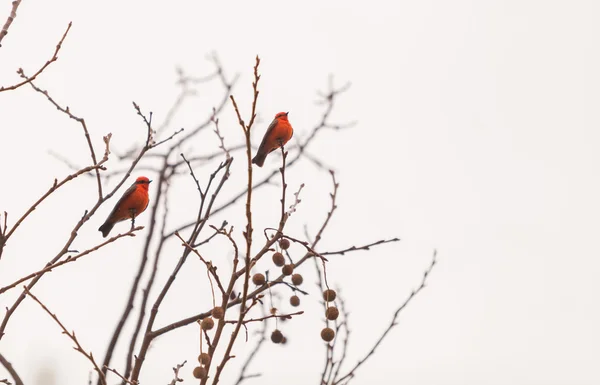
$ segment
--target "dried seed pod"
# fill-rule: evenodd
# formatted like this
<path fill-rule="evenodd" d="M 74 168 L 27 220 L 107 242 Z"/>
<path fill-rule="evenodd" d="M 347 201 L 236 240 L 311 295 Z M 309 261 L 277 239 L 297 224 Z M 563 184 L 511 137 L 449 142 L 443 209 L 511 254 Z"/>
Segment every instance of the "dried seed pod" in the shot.
<path fill-rule="evenodd" d="M 234 290 L 232 290 L 229 297 L 231 301 L 232 300 L 234 300 L 238 297 L 237 296 Z"/>
<path fill-rule="evenodd" d="M 333 329 L 327 327 L 321 330 L 321 337 L 324 341 L 329 342 L 333 340 L 335 336 L 335 333 Z"/>
<path fill-rule="evenodd" d="M 299 306 L 300 304 L 300 298 L 297 296 L 295 295 L 290 297 L 290 304 L 295 307 Z"/>
<path fill-rule="evenodd" d="M 211 312 L 212 317 L 216 319 L 220 319 L 223 318 L 224 314 L 224 310 L 222 307 L 218 306 L 215 306 Z"/>
<path fill-rule="evenodd" d="M 332 320 L 332 321 L 337 319 L 339 315 L 339 311 L 335 306 L 331 306 L 326 309 L 325 315 L 328 320 Z"/>
<path fill-rule="evenodd" d="M 286 264 L 282 269 L 282 273 L 287 276 L 292 275 L 294 269 L 294 265 L 292 264 Z"/>
<path fill-rule="evenodd" d="M 207 372 L 206 368 L 200 366 L 193 368 L 193 376 L 197 379 L 202 379 L 206 378 L 207 374 Z"/>
<path fill-rule="evenodd" d="M 214 321 L 211 317 L 207 317 L 207 318 L 202 319 L 201 324 L 201 328 L 204 330 L 211 330 L 214 326 Z"/>
<path fill-rule="evenodd" d="M 264 275 L 261 273 L 257 273 L 252 277 L 252 281 L 255 285 L 260 286 L 264 284 L 265 284 L 266 280 Z"/>
<path fill-rule="evenodd" d="M 284 336 L 282 339 L 281 344 L 283 344 L 283 345 L 287 343 L 287 338 Z"/>
<path fill-rule="evenodd" d="M 297 286 L 301 285 L 303 281 L 303 278 L 301 274 L 300 274 L 297 273 L 292 275 L 292 283 Z"/>
<path fill-rule="evenodd" d="M 203 365 L 208 365 L 210 361 L 210 357 L 208 353 L 204 352 L 200 354 L 198 358 L 199 363 L 200 363 Z"/>
<path fill-rule="evenodd" d="M 279 241 L 279 246 L 282 248 L 280 249 L 287 250 L 290 246 L 290 241 L 288 239 L 284 238 Z"/>
<path fill-rule="evenodd" d="M 276 329 L 272 332 L 271 337 L 272 342 L 278 344 L 282 342 L 283 338 L 284 338 L 282 332 Z"/>
<path fill-rule="evenodd" d="M 282 253 L 278 252 L 275 252 L 272 257 L 273 262 L 275 265 L 280 267 L 284 265 L 285 263 L 285 258 Z"/>
<path fill-rule="evenodd" d="M 323 297 L 325 301 L 330 302 L 334 301 L 336 298 L 336 291 L 332 289 L 328 289 L 323 292 Z"/>

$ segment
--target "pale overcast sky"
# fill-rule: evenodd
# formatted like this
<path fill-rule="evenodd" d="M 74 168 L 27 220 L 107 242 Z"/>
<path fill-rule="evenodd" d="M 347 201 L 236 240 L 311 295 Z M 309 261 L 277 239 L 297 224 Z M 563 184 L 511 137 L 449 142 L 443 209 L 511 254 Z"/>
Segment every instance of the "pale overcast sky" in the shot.
<path fill-rule="evenodd" d="M 130 103 L 134 101 L 161 121 L 177 94 L 175 66 L 199 77 L 213 70 L 206 54 L 217 53 L 228 75 L 241 74 L 233 93 L 248 112 L 252 66 L 257 53 L 262 58 L 257 142 L 275 112 L 289 111 L 297 140 L 305 137 L 320 116 L 315 91 L 325 88 L 330 73 L 339 85 L 349 80 L 353 86 L 340 99 L 332 118 L 337 122 L 357 121 L 354 127 L 337 132 L 325 131 L 310 150 L 336 171 L 341 185 L 337 212 L 322 244 L 323 251 L 398 236 L 401 242 L 330 259 L 328 279 L 341 288 L 349 310 L 352 333 L 348 365 L 362 357 L 389 322 L 396 307 L 416 288 L 435 248 L 439 259 L 426 288 L 402 313 L 397 327 L 352 381 L 356 384 L 524 384 L 600 384 L 600 270 L 598 238 L 600 231 L 600 113 L 600 4 L 596 1 L 306 1 L 298 2 L 104 1 L 100 2 L 24 0 L 0 51 L 0 86 L 15 83 L 19 66 L 30 74 L 48 59 L 70 20 L 74 23 L 57 60 L 36 82 L 86 121 L 98 152 L 102 150 L 102 135 L 113 132 L 113 150 L 122 151 L 143 140 L 144 128 Z M 60 153 L 78 165 L 87 165 L 89 156 L 80 126 L 65 117 L 28 86 L 0 94 L 0 161 L 2 168 L 0 207 L 14 221 L 57 179 L 71 171 L 48 152 Z M 33 289 L 76 335 L 101 360 L 138 265 L 143 236 L 125 240 L 48 275 Z M 37 304 L 27 300 L 12 318 L 0 348 L 28 384 L 85 384 L 91 367 Z M 29 271 L 40 269 L 60 248 L 74 224 L 96 197 L 94 180 L 82 177 L 41 206 L 10 240 L 0 261 L 0 283 L 9 283 Z M 319 333 L 323 321 L 312 266 L 307 265 L 304 287 L 312 295 L 303 299 L 305 314 L 284 325 L 290 342 L 286 347 L 267 345 L 254 369 L 264 374 L 246 384 L 318 384 L 325 354 Z M 198 327 L 192 325 L 161 337 L 150 351 L 141 379 L 142 384 L 166 384 L 172 379 L 172 366 L 187 359 L 183 383 L 194 383 L 190 372 L 198 352 Z M 290 190 L 305 182 L 304 198 L 289 227 L 301 236 L 304 223 L 314 232 L 329 208 L 329 176 L 307 162 L 288 172 Z M 210 302 L 206 276 L 196 259 L 185 267 L 159 315 L 159 326 L 207 309 Z M 222 96 L 218 87 L 208 86 L 186 104 L 174 127 L 189 128 L 203 120 Z M 195 186 L 183 178 L 177 194 L 172 195 L 173 223 L 184 222 L 197 207 Z M 278 213 L 278 188 L 271 187 L 256 194 L 257 226 L 270 227 Z M 111 199 L 81 231 L 76 247 L 83 249 L 102 241 L 98 228 L 114 203 Z M 222 114 L 222 130 L 229 144 L 243 139 L 229 104 Z M 158 284 L 162 286 L 182 250 L 174 241 L 161 263 Z M 246 346 L 242 340 L 223 384 L 233 384 Z M 214 135 L 206 134 L 207 144 L 199 141 L 183 151 L 211 152 L 217 148 Z M 242 204 L 225 217 L 241 232 L 244 223 Z M 0 308 L 10 306 L 19 290 L 0 295 Z M 212 260 L 227 267 L 229 254 L 213 251 Z M 279 165 L 276 155 L 255 175 L 263 175 Z M 10 13 L 10 1 L 0 4 L 0 23 Z M 231 184 L 243 183 L 243 164 L 239 167 Z M 129 339 L 124 338 L 116 353 L 122 357 Z M 205 179 L 210 169 L 201 168 L 198 173 Z M 137 221 L 147 226 L 148 212 Z M 119 168 L 114 156 L 107 167 Z M 9 377 L 0 366 L 0 378 Z"/>

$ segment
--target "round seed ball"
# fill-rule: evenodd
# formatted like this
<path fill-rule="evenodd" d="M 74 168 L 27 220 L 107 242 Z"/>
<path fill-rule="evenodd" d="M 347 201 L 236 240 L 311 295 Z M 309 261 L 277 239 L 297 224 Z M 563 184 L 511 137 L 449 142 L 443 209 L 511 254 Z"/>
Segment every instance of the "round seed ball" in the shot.
<path fill-rule="evenodd" d="M 252 281 L 255 285 L 260 286 L 264 284 L 266 282 L 265 277 L 262 273 L 257 273 L 252 277 Z"/>
<path fill-rule="evenodd" d="M 222 307 L 218 306 L 217 306 L 215 307 L 214 307 L 211 313 L 212 317 L 216 319 L 220 319 L 223 318 L 224 314 L 224 310 Z"/>
<path fill-rule="evenodd" d="M 206 368 L 200 366 L 193 368 L 193 376 L 197 379 L 202 379 L 206 378 L 207 374 L 207 372 Z"/>
<path fill-rule="evenodd" d="M 327 327 L 327 328 L 322 329 L 321 333 L 321 337 L 324 341 L 329 342 L 333 340 L 335 336 L 335 333 L 333 329 Z"/>
<path fill-rule="evenodd" d="M 339 315 L 339 311 L 335 306 L 331 306 L 326 309 L 325 315 L 328 320 L 332 320 L 332 321 L 337 319 Z"/>
<path fill-rule="evenodd" d="M 336 291 L 332 289 L 328 289 L 323 292 L 323 297 L 325 301 L 330 302 L 335 300 L 336 298 Z"/>
<path fill-rule="evenodd" d="M 303 278 L 301 274 L 300 274 L 297 273 L 292 275 L 292 283 L 297 286 L 301 285 L 303 281 Z"/>
<path fill-rule="evenodd" d="M 275 252 L 272 257 L 273 262 L 275 265 L 280 267 L 284 265 L 285 263 L 285 258 L 282 253 L 278 252 Z"/>
<path fill-rule="evenodd" d="M 300 304 L 300 298 L 297 296 L 295 295 L 290 297 L 290 304 L 295 307 L 299 306 Z"/>
<path fill-rule="evenodd" d="M 294 265 L 292 264 L 285 264 L 282 269 L 282 273 L 287 276 L 292 275 L 294 269 Z"/>
<path fill-rule="evenodd" d="M 204 352 L 199 355 L 198 360 L 202 365 L 208 365 L 210 361 L 210 357 L 208 353 Z"/>
<path fill-rule="evenodd" d="M 272 332 L 271 337 L 272 342 L 277 344 L 281 343 L 284 337 L 283 336 L 282 332 L 276 329 Z"/>
<path fill-rule="evenodd" d="M 208 318 L 204 318 L 201 322 L 201 328 L 204 330 L 211 330 L 214 326 L 214 320 L 210 317 L 206 317 Z"/>
<path fill-rule="evenodd" d="M 279 241 L 279 246 L 282 248 L 280 249 L 287 250 L 290 246 L 290 241 L 288 239 L 284 238 Z"/>

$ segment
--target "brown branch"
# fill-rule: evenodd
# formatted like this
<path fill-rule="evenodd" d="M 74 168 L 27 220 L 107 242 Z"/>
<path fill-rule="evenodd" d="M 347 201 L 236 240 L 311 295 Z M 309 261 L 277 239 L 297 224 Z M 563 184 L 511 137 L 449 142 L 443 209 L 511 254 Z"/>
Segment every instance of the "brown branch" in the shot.
<path fill-rule="evenodd" d="M 11 25 L 14 20 L 17 16 L 16 12 L 21 2 L 21 0 L 15 0 L 12 2 L 12 6 L 11 11 L 5 23 L 0 31 L 0 47 L 2 47 L 1 42 L 5 36 L 6 36 Z"/>
<path fill-rule="evenodd" d="M 341 330 L 343 329 L 345 333 L 344 339 L 342 341 L 342 354 L 340 358 L 337 362 L 335 372 L 333 375 L 333 379 L 337 378 L 340 370 L 346 358 L 349 344 L 349 339 L 351 332 L 349 328 L 348 323 L 349 314 L 345 307 L 345 303 L 342 296 L 340 295 L 340 291 L 338 288 L 337 295 L 337 299 L 339 303 L 339 307 L 342 317 L 343 321 L 341 322 L 335 321 L 336 327 L 336 336 L 339 336 L 333 342 L 334 346 L 338 342 Z M 328 382 L 332 379 L 330 375 Z"/>
<path fill-rule="evenodd" d="M 179 233 L 176 233 L 176 236 L 182 241 L 182 245 L 194 252 L 205 265 L 208 271 L 212 276 L 215 280 L 222 294 L 225 295 L 226 292 L 222 284 L 214 266 L 211 261 L 206 261 L 197 250 L 198 249 L 194 248 L 181 237 Z"/>
<path fill-rule="evenodd" d="M 51 59 L 46 62 L 34 75 L 30 77 L 26 77 L 23 72 L 22 68 L 18 68 L 17 72 L 21 77 L 25 79 L 21 82 L 11 86 L 4 87 L 0 87 L 0 92 L 14 90 L 32 81 L 46 69 L 47 67 L 58 59 L 58 54 L 65 39 L 71 27 L 72 23 L 73 22 L 69 22 L 68 26 L 59 42 L 56 46 L 54 53 Z M 1 34 L 6 31 L 3 29 L 0 33 L 0 42 L 6 33 Z M 13 10 L 16 10 L 15 3 L 13 1 Z M 7 19 L 8 26 L 5 24 L 6 29 L 10 24 Z"/>
<path fill-rule="evenodd" d="M 367 354 L 361 359 L 357 363 L 348 373 L 338 379 L 334 379 L 333 385 L 340 384 L 345 380 L 349 379 L 355 376 L 356 370 L 367 360 L 374 355 L 375 351 L 383 341 L 391 330 L 397 325 L 397 320 L 399 315 L 406 307 L 415 296 L 417 296 L 426 285 L 428 277 L 437 262 L 436 257 L 437 252 L 434 251 L 430 265 L 423 274 L 423 277 L 419 286 L 411 292 L 411 293 L 401 305 L 396 310 L 389 325 L 382 334 Z"/>
<path fill-rule="evenodd" d="M 102 164 L 108 160 L 104 158 L 100 163 L 95 165 L 86 167 L 66 177 L 60 182 L 55 178 L 53 185 L 49 188 L 47 192 L 42 195 L 17 221 L 11 228 L 6 235 L 2 234 L 0 237 L 0 258 L 1 258 L 4 247 L 7 241 L 19 227 L 24 220 L 48 197 L 54 192 L 68 182 L 85 173 L 98 168 L 103 168 Z M 5 226 L 4 232 L 6 232 L 6 228 Z"/>
<path fill-rule="evenodd" d="M 260 376 L 260 374 L 252 374 L 246 375 L 246 371 L 247 371 L 250 365 L 257 355 L 259 351 L 264 345 L 267 340 L 267 332 L 268 320 L 262 323 L 262 328 L 258 334 L 260 334 L 260 338 L 257 342 L 254 348 L 247 357 L 245 361 L 240 370 L 240 373 L 236 382 L 234 385 L 238 385 L 242 383 L 245 379 L 252 378 Z M 264 313 L 264 307 L 263 309 L 263 315 Z"/>
<path fill-rule="evenodd" d="M 135 382 L 138 381 L 142 366 L 151 343 L 157 335 L 152 330 L 159 309 L 161 304 L 176 278 L 177 275 L 187 259 L 191 251 L 186 248 L 183 253 L 156 300 L 151 310 L 150 316 L 146 326 L 146 329 L 143 341 L 137 356 L 135 362 L 130 379 Z M 212 195 L 203 217 L 199 217 L 203 210 L 205 200 L 202 200 L 199 210 L 199 216 L 198 220 L 200 224 L 191 235 L 188 244 L 193 244 L 212 212 L 212 207 L 216 198 L 225 182 L 229 177 L 229 171 L 233 158 L 220 164 L 216 170 L 211 175 L 205 190 L 207 194 L 211 184 L 218 172 L 224 169 L 224 172 L 218 185 Z"/>
<path fill-rule="evenodd" d="M 341 94 L 349 89 L 349 83 L 343 87 L 338 89 L 331 89 L 328 93 L 323 95 L 323 100 L 326 105 L 318 124 L 315 125 L 306 139 L 301 143 L 294 147 L 297 151 L 292 159 L 285 164 L 288 169 L 297 163 L 303 156 L 305 149 L 309 147 L 321 130 L 329 126 L 328 120 L 334 108 L 336 98 Z M 246 195 L 247 191 L 247 187 L 212 212 L 216 214 L 235 204 L 238 200 Z M 274 170 L 262 180 L 252 186 L 253 191 L 270 183 L 273 177 L 279 174 L 279 169 Z M 176 231 L 181 231 L 195 225 L 195 221 L 183 225 L 169 232 L 168 237 L 173 236 Z M 245 124 L 238 113 L 238 120 L 245 128 Z"/>
<path fill-rule="evenodd" d="M 136 385 L 134 384 L 122 375 L 116 370 L 115 369 L 104 366 L 102 371 L 106 371 L 111 372 L 118 376 L 122 381 L 124 383 L 132 385 Z M 91 381 L 90 382 L 91 384 Z"/>
<path fill-rule="evenodd" d="M 24 384 L 22 380 L 10 362 L 0 353 L 0 364 L 2 364 L 11 376 L 15 382 L 15 385 L 24 385 Z M 5 384 L 9 384 L 11 383 L 7 381 L 9 380 L 4 380 Z"/>
<path fill-rule="evenodd" d="M 129 230 L 128 232 L 119 234 L 94 247 L 76 255 L 76 256 L 69 257 L 64 260 L 48 265 L 44 268 L 38 271 L 21 278 L 11 284 L 4 287 L 0 288 L 0 294 L 5 292 L 28 280 L 39 276 L 47 272 L 49 272 L 60 266 L 64 265 L 68 263 L 74 262 L 83 257 L 121 238 L 128 236 L 135 236 L 135 232 L 142 230 L 145 227 L 139 226 Z"/>
<path fill-rule="evenodd" d="M 74 349 L 79 352 L 88 359 L 101 379 L 102 384 L 106 385 L 106 379 L 103 373 L 98 366 L 94 358 L 92 353 L 87 353 L 80 344 L 76 337 L 75 332 L 69 332 L 56 315 L 51 312 L 37 297 L 30 292 L 28 288 L 24 286 L 25 293 L 29 296 L 42 307 L 51 318 L 59 325 L 63 332 L 65 334 L 72 340 L 75 345 Z"/>
<path fill-rule="evenodd" d="M 78 171 L 68 176 L 63 180 L 59 184 L 56 178 L 52 187 L 28 209 L 24 215 L 17 221 L 8 234 L 7 233 L 7 215 L 5 211 L 4 228 L 0 236 L 0 260 L 2 255 L 5 244 L 8 239 L 25 219 L 35 210 L 38 205 L 42 203 L 45 199 L 64 184 L 80 175 L 95 169 L 98 175 L 98 169 L 104 169 L 103 164 L 108 161 L 108 157 L 110 153 L 110 143 L 111 135 L 110 133 L 103 138 L 105 145 L 105 153 L 103 158 L 100 162 L 96 163 L 96 159 L 92 147 L 92 158 L 94 162 L 94 166 L 89 166 Z M 0 330 L 0 339 L 2 335 Z M 101 188 L 100 183 L 98 188 Z M 84 129 L 87 131 L 84 125 Z"/>
<path fill-rule="evenodd" d="M 54 264 L 58 261 L 69 251 L 72 244 L 77 236 L 80 229 L 95 213 L 104 202 L 112 197 L 125 182 L 128 178 L 148 149 L 144 147 L 140 151 L 137 157 L 134 158 L 128 171 L 110 193 L 103 197 L 99 197 L 97 201 L 91 209 L 84 212 L 84 214 L 71 231 L 70 235 L 63 247 L 47 264 L 48 265 Z M 24 290 L 10 308 L 7 308 L 7 311 L 0 326 L 0 339 L 2 338 L 10 318 L 25 298 L 26 294 Z M 31 290 L 43 276 L 44 272 L 34 278 L 28 285 L 27 289 Z M 108 140 L 105 139 L 105 143 L 108 145 Z M 29 84 L 33 86 L 33 82 Z M 52 99 L 48 97 L 52 102 Z"/>
<path fill-rule="evenodd" d="M 70 110 L 68 106 L 65 108 L 61 107 L 49 94 L 47 90 L 43 90 L 38 87 L 32 82 L 33 78 L 27 77 L 22 70 L 19 71 L 22 78 L 31 79 L 29 84 L 34 90 L 44 95 L 50 103 L 54 105 L 57 109 L 76 121 L 82 126 L 93 164 L 97 164 L 95 152 L 92 144 L 91 139 L 85 120 L 74 115 Z M 96 175 L 99 199 L 101 199 L 103 194 L 101 180 L 99 171 L 96 169 Z M 107 159 L 110 152 L 108 144 L 112 135 L 109 133 L 104 139 L 106 145 L 106 149 L 104 158 Z"/>
<path fill-rule="evenodd" d="M 251 140 L 251 131 L 256 115 L 256 106 L 259 94 L 258 85 L 260 78 L 258 71 L 260 60 L 257 55 L 254 68 L 253 95 L 252 109 L 250 119 L 248 125 L 244 125 L 238 107 L 232 94 L 231 97 L 238 119 L 245 135 L 246 143 L 247 169 L 246 214 L 247 223 L 244 235 L 246 242 L 246 251 L 244 269 L 244 280 L 238 322 L 235 326 L 230 338 L 229 343 L 224 352 L 222 361 L 217 367 L 213 381 L 213 385 L 218 383 L 221 373 L 231 356 L 231 351 L 242 325 L 242 321 L 247 313 L 246 305 L 246 301 L 248 297 L 251 263 L 252 234 L 253 234 L 251 205 L 252 197 L 252 186 L 253 172 Z M 201 385 L 205 385 L 207 381 L 207 377 L 201 380 Z M 233 274 L 230 282 L 232 283 L 237 279 Z M 222 322 L 219 323 L 222 329 Z"/>
<path fill-rule="evenodd" d="M 166 224 L 166 220 L 169 212 L 168 207 L 168 190 L 170 185 L 169 180 L 172 175 L 164 176 L 163 177 L 161 172 L 161 185 L 164 185 L 163 200 L 163 213 L 160 233 L 162 237 L 156 250 L 151 274 L 145 287 L 142 291 L 142 301 L 140 305 L 138 319 L 131 337 L 129 348 L 126 360 L 126 376 L 130 375 L 133 363 L 133 353 L 138 336 L 140 332 L 145 315 L 150 292 L 154 282 L 158 268 L 158 260 L 165 242 L 163 236 Z M 149 245 L 153 235 L 153 231 L 148 233 L 146 241 L 147 247 L 145 244 L 143 255 L 146 256 L 149 251 Z M 156 221 L 156 214 L 154 211 L 150 222 L 153 223 Z M 167 167 L 167 158 L 165 157 L 164 167 Z M 158 196 L 155 201 L 157 207 L 159 201 Z M 128 318 L 124 317 L 123 322 Z"/>
<path fill-rule="evenodd" d="M 133 309 L 133 305 L 137 292 L 138 286 L 145 268 L 148 259 L 149 247 L 151 238 L 154 233 L 157 210 L 160 203 L 160 199 L 163 189 L 166 167 L 165 165 L 159 176 L 158 184 L 155 198 L 152 205 L 149 230 L 144 243 L 144 247 L 138 269 L 130 290 L 128 299 L 126 305 L 114 331 L 106 351 L 103 362 L 103 373 L 106 373 L 106 369 L 110 364 L 112 357 L 115 348 L 125 323 Z M 125 377 L 129 376 L 129 365 L 126 365 Z M 132 339 L 138 336 L 135 331 L 132 335 Z M 132 359 L 129 358 L 128 362 Z"/>

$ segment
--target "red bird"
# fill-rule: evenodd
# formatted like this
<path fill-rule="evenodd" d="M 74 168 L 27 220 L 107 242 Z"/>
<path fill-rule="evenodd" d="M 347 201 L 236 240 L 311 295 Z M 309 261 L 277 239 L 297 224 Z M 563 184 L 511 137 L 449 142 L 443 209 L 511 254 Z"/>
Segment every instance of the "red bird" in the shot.
<path fill-rule="evenodd" d="M 113 209 L 104 223 L 99 229 L 102 233 L 103 237 L 106 237 L 116 223 L 130 219 L 132 220 L 132 225 L 134 219 L 147 208 L 149 201 L 148 189 L 151 182 L 148 178 L 142 176 L 137 178 L 135 182 L 125 192 Z"/>
<path fill-rule="evenodd" d="M 288 112 L 279 112 L 269 126 L 258 149 L 256 156 L 252 159 L 252 163 L 258 164 L 256 166 L 262 167 L 266 158 L 269 153 L 286 144 L 293 136 L 293 129 L 288 120 Z"/>

